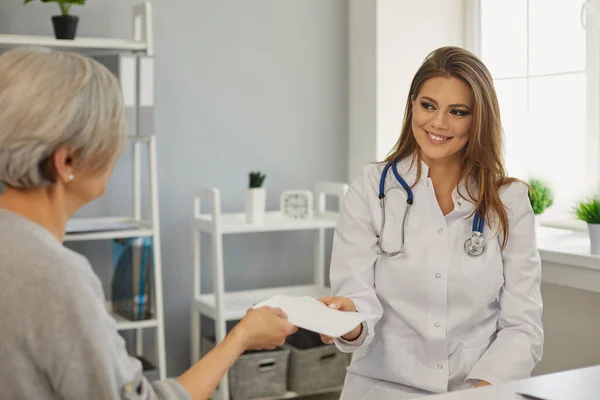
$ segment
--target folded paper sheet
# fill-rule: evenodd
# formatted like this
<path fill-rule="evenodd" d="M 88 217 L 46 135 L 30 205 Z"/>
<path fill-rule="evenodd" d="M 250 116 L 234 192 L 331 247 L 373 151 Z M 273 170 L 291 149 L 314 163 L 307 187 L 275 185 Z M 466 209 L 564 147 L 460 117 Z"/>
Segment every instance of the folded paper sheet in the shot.
<path fill-rule="evenodd" d="M 286 314 L 290 322 L 296 326 L 307 330 L 333 337 L 339 337 L 349 332 L 364 321 L 373 316 L 356 312 L 346 312 L 332 309 L 315 299 L 309 296 L 297 297 L 282 295 L 278 295 L 256 305 L 252 308 L 259 308 L 265 306 L 282 309 Z"/>

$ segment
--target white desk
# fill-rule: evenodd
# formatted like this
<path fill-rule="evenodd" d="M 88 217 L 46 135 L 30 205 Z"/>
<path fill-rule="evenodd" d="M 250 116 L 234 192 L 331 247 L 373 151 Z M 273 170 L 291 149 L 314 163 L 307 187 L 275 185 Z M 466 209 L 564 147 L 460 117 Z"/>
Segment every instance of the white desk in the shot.
<path fill-rule="evenodd" d="M 486 387 L 425 397 L 424 399 L 431 400 L 526 400 L 528 399 L 518 395 L 519 392 L 533 395 L 545 400 L 600 400 L 600 366 L 591 367 L 545 375 L 506 384 Z M 386 400 L 393 400 L 391 396 Z"/>

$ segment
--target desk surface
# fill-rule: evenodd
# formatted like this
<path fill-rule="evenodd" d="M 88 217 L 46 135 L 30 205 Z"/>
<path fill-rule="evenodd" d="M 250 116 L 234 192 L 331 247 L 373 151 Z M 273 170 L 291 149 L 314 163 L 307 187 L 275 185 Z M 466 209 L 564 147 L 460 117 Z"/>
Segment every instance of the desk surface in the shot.
<path fill-rule="evenodd" d="M 517 393 L 526 393 L 547 400 L 600 400 L 600 365 L 597 366 L 539 376 L 524 380 L 505 384 L 449 393 L 427 397 L 427 400 L 479 400 L 483 399 L 490 400 L 526 400 L 526 398 L 518 395 Z"/>

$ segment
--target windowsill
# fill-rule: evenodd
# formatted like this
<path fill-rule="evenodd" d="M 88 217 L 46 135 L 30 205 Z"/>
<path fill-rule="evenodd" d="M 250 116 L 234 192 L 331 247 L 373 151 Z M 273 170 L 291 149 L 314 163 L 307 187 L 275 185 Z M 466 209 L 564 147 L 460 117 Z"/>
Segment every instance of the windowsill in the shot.
<path fill-rule="evenodd" d="M 539 227 L 537 242 L 542 262 L 549 262 L 594 270 L 600 273 L 600 255 L 594 255 L 590 254 L 590 245 L 588 235 L 586 231 L 553 228 L 545 226 Z"/>
<path fill-rule="evenodd" d="M 573 219 L 563 219 L 565 218 L 557 219 L 553 219 L 542 216 L 540 220 L 542 226 L 549 228 L 555 228 L 561 230 L 566 230 L 570 231 L 586 233 L 587 238 L 587 226 L 585 222 Z"/>

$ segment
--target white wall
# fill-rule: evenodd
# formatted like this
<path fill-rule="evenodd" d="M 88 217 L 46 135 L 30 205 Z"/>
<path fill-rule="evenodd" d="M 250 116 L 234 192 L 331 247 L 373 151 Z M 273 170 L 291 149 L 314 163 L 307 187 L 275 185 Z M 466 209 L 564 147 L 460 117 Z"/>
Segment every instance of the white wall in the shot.
<path fill-rule="evenodd" d="M 413 76 L 425 57 L 434 49 L 447 45 L 463 46 L 464 39 L 463 17 L 464 11 L 463 0 L 349 0 L 349 139 L 348 172 L 350 181 L 356 178 L 365 164 L 383 159 L 398 139 L 403 119 L 407 95 Z"/>
<path fill-rule="evenodd" d="M 426 56 L 433 50 L 441 46 L 450 45 L 463 46 L 463 13 L 462 0 L 427 0 L 423 1 L 397 0 L 380 0 L 378 4 L 377 17 L 377 78 L 378 82 L 377 103 L 377 160 L 385 157 L 398 139 L 402 125 L 409 88 L 414 75 Z"/>
<path fill-rule="evenodd" d="M 377 17 L 376 9 L 377 1 L 367 0 L 349 0 L 348 7 L 348 154 L 349 173 L 347 177 L 350 181 L 356 177 L 363 165 L 373 160 L 376 153 L 376 143 L 375 136 L 377 117 L 377 65 L 376 61 L 377 53 L 376 39 Z"/>

